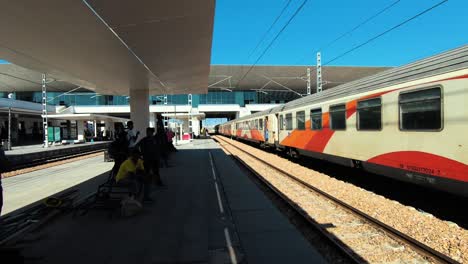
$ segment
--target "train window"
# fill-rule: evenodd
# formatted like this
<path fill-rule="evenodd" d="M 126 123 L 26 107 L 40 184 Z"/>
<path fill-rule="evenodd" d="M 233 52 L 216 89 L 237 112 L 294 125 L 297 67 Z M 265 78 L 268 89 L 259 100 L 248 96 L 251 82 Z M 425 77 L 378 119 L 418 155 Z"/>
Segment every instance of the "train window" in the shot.
<path fill-rule="evenodd" d="M 341 105 L 330 106 L 330 111 L 329 109 L 330 115 L 331 125 L 331 129 L 336 130 L 345 130 L 346 128 L 346 108 L 345 104 L 341 104 Z"/>
<path fill-rule="evenodd" d="M 322 129 L 322 110 L 320 109 L 313 109 L 310 111 L 311 121 L 311 126 L 312 130 L 318 130 Z"/>
<path fill-rule="evenodd" d="M 292 130 L 293 128 L 293 126 L 292 113 L 288 113 L 290 114 L 286 114 L 285 119 L 286 123 L 285 121 L 286 125 L 286 130 Z"/>
<path fill-rule="evenodd" d="M 279 118 L 279 122 L 280 130 L 284 130 L 284 122 L 283 124 L 284 120 L 283 115 L 280 115 Z"/>
<path fill-rule="evenodd" d="M 255 120 L 255 128 L 258 129 L 259 127 L 259 120 L 257 120 L 259 119 Z"/>
<path fill-rule="evenodd" d="M 296 112 L 296 128 L 299 130 L 305 130 L 305 111 L 298 111 L 300 112 Z"/>
<path fill-rule="evenodd" d="M 263 119 L 259 119 L 259 130 L 263 130 Z"/>
<path fill-rule="evenodd" d="M 441 87 L 434 88 L 405 93 L 401 93 L 399 96 L 400 120 L 400 130 L 438 130 L 442 129 L 441 95 Z"/>
<path fill-rule="evenodd" d="M 381 98 L 375 98 L 373 99 L 365 100 L 357 102 L 357 130 L 381 130 Z"/>

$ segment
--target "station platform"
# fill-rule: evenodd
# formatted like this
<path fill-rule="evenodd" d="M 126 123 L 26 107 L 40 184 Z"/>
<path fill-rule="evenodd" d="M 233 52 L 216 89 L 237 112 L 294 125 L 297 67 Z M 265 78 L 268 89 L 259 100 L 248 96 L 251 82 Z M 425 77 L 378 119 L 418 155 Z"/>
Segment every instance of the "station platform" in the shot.
<path fill-rule="evenodd" d="M 61 157 L 71 155 L 75 155 L 83 152 L 87 152 L 97 150 L 106 149 L 110 141 L 101 141 L 97 142 L 89 142 L 77 144 L 60 145 L 50 146 L 48 148 L 44 148 L 43 145 L 39 145 L 23 146 L 15 147 L 11 150 L 5 151 L 5 154 L 13 167 L 19 166 L 40 160 L 60 158 Z"/>
<path fill-rule="evenodd" d="M 73 187 L 84 182 L 89 182 L 90 189 L 81 188 L 82 197 L 88 195 L 95 190 L 94 186 L 100 181 L 107 179 L 107 173 L 113 166 L 114 162 L 103 162 L 103 155 L 84 159 L 44 169 L 26 173 L 3 179 L 2 182 L 4 194 L 4 205 L 2 211 L 2 217 L 11 213 L 20 213 L 15 210 L 23 211 L 34 205 L 41 200 L 45 198 Z M 102 176 L 95 176 L 102 174 Z"/>
<path fill-rule="evenodd" d="M 35 260 L 39 263 L 228 263 L 325 263 L 325 261 L 294 226 L 278 210 L 228 155 L 211 139 L 197 140 L 178 146 L 178 152 L 171 156 L 170 167 L 161 169 L 162 178 L 167 187 L 153 190 L 152 196 L 155 201 L 149 204 L 145 203 L 143 211 L 134 217 L 109 216 L 108 212 L 100 211 L 91 211 L 82 216 L 64 215 L 58 217 L 40 229 L 27 235 L 19 242 L 26 258 Z"/>

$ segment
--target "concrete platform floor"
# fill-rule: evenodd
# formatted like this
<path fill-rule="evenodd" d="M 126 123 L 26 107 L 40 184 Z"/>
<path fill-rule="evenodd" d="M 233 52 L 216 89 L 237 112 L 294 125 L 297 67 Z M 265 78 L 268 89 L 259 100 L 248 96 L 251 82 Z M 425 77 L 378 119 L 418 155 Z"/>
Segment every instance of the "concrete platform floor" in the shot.
<path fill-rule="evenodd" d="M 210 138 L 206 140 L 195 140 L 191 143 L 178 146 L 179 152 L 173 155 L 170 162 L 173 167 L 161 169 L 163 180 L 168 187 L 164 189 L 157 189 L 152 193 L 155 203 L 145 204 L 142 212 L 135 216 L 126 218 L 118 216 L 110 218 L 108 214 L 101 211 L 90 211 L 87 215 L 81 216 L 64 215 L 47 224 L 44 228 L 26 236 L 24 241 L 20 242 L 25 256 L 33 259 L 38 263 L 107 263 L 111 264 L 126 263 L 324 263 L 323 259 L 241 170 Z"/>
<path fill-rule="evenodd" d="M 95 157 L 81 160 L 44 169 L 7 178 L 2 180 L 4 192 L 4 205 L 2 211 L 2 215 L 6 214 L 54 194 L 86 181 L 110 170 L 114 163 L 112 162 L 103 162 L 103 155 Z"/>

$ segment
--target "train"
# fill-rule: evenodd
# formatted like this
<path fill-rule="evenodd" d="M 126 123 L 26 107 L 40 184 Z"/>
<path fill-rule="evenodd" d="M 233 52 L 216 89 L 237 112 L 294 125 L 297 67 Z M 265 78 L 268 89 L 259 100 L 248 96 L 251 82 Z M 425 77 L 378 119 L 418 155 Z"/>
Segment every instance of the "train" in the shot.
<path fill-rule="evenodd" d="M 463 196 L 468 198 L 468 44 L 455 49 L 402 66 L 383 71 L 377 74 L 331 88 L 287 103 L 270 109 L 232 120 L 219 125 L 217 132 L 222 135 L 236 139 L 249 141 L 262 147 L 274 149 L 285 152 L 294 157 L 303 156 L 324 160 L 381 175 Z"/>

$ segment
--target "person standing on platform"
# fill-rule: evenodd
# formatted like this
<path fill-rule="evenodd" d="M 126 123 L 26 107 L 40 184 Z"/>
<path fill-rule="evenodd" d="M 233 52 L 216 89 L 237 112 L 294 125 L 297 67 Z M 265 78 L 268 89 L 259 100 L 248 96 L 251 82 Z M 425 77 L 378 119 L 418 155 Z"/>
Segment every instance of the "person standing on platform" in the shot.
<path fill-rule="evenodd" d="M 137 142 L 140 131 L 135 132 L 134 130 L 134 126 L 133 121 L 128 121 L 127 124 L 128 129 L 127 130 L 127 135 L 128 147 L 130 150 L 134 148 Z"/>
<path fill-rule="evenodd" d="M 159 171 L 159 161 L 160 157 L 159 148 L 160 148 L 154 136 L 153 136 L 155 129 L 148 127 L 146 130 L 146 136 L 136 145 L 136 149 L 137 149 L 141 152 L 143 157 L 146 176 L 148 177 L 146 182 L 148 187 L 152 180 L 155 185 L 160 186 L 164 186 L 164 184 L 162 183 Z M 149 191 L 149 188 L 146 190 Z"/>
<path fill-rule="evenodd" d="M 173 139 L 175 135 L 174 134 L 172 130 L 167 128 L 164 130 L 166 131 L 166 135 L 168 143 L 168 151 L 170 151 L 177 152 L 178 150 L 174 147 L 173 143 Z"/>
<path fill-rule="evenodd" d="M 0 145 L 0 217 L 3 205 L 3 197 L 2 178 L 1 174 L 6 171 L 8 171 L 9 165 L 8 159 L 7 159 L 2 145 Z"/>
<path fill-rule="evenodd" d="M 156 132 L 155 136 L 156 140 L 160 147 L 160 158 L 161 156 L 163 162 L 160 164 L 166 166 L 164 167 L 169 167 L 168 161 L 169 155 L 168 144 L 167 137 L 165 132 L 163 123 L 162 118 L 163 117 L 159 115 L 156 124 Z"/>
<path fill-rule="evenodd" d="M 113 176 L 114 175 L 116 175 L 122 163 L 126 160 L 129 153 L 128 152 L 128 148 L 129 144 L 127 140 L 127 136 L 125 132 L 122 127 L 117 127 L 116 136 L 115 140 L 109 145 L 109 149 L 108 151 L 110 155 L 114 160 L 114 165 L 112 169 Z"/>

